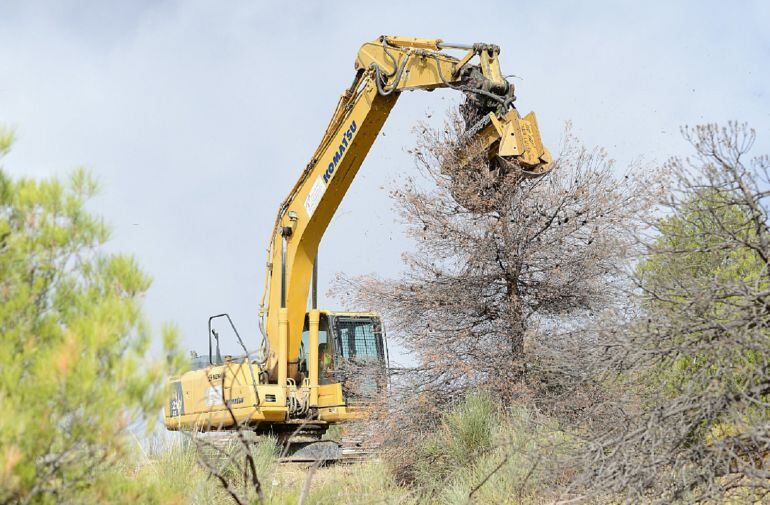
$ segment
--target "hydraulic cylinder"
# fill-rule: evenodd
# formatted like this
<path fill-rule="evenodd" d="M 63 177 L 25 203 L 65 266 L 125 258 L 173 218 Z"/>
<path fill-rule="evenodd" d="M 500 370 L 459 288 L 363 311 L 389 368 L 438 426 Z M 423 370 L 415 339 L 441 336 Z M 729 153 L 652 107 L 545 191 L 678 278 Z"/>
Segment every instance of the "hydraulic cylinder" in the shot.
<path fill-rule="evenodd" d="M 310 388 L 310 405 L 315 407 L 318 403 L 319 369 L 319 334 L 320 312 L 316 309 L 312 309 L 309 313 L 309 367 L 308 365 Z"/>

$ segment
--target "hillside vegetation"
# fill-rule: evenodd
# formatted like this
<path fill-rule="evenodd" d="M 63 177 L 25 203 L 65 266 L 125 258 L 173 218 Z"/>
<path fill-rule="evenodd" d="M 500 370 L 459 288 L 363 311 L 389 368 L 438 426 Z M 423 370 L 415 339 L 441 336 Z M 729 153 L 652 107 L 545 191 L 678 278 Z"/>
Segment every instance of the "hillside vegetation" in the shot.
<path fill-rule="evenodd" d="M 0 412 L 0 504 L 43 503 L 408 503 L 762 503 L 770 499 L 770 234 L 768 210 L 770 158 L 750 157 L 756 133 L 744 124 L 708 125 L 682 129 L 691 151 L 658 166 L 634 165 L 621 172 L 603 150 L 585 148 L 568 130 L 553 172 L 542 178 L 524 178 L 518 170 L 490 169 L 486 156 L 456 155 L 464 125 L 452 114 L 444 128 L 424 128 L 413 152 L 421 175 L 393 191 L 394 202 L 417 248 L 404 256 L 404 274 L 396 278 L 338 276 L 332 291 L 350 308 L 377 309 L 389 326 L 389 337 L 414 354 L 415 365 L 394 373 L 390 394 L 377 405 L 364 428 L 382 440 L 377 457 L 362 463 L 324 467 L 279 463 L 282 448 L 272 439 L 245 438 L 213 453 L 204 435 L 156 433 L 156 418 L 165 396 L 165 377 L 181 367 L 173 327 L 163 330 L 165 360 L 147 357 L 152 335 L 141 308 L 150 280 L 133 257 L 106 251 L 108 226 L 87 208 L 97 184 L 86 171 L 76 170 L 68 180 L 17 178 L 0 169 Z M 11 149 L 12 133 L 0 131 L 0 157 Z"/>

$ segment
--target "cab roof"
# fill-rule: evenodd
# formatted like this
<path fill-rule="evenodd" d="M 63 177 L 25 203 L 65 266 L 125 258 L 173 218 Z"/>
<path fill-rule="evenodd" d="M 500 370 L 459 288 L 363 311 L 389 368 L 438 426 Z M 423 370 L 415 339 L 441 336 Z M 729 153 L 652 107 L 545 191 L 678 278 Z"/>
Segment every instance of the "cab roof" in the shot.
<path fill-rule="evenodd" d="M 364 312 L 342 311 L 333 311 L 321 309 L 318 311 L 328 316 L 356 317 L 380 318 L 379 314 L 375 312 Z"/>

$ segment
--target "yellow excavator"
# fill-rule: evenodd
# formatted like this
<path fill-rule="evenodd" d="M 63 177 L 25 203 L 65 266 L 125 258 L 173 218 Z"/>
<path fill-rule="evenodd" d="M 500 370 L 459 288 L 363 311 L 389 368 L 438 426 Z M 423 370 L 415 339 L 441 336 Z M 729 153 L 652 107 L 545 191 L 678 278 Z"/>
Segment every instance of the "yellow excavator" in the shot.
<path fill-rule="evenodd" d="M 336 442 L 320 441 L 328 425 L 362 417 L 368 401 L 386 394 L 388 358 L 386 338 L 378 314 L 325 311 L 317 309 L 317 253 L 322 236 L 400 94 L 406 90 L 456 89 L 466 96 L 460 108 L 465 124 L 464 138 L 482 148 L 491 166 L 514 167 L 528 177 L 543 175 L 551 168 L 551 154 L 543 147 L 534 112 L 522 117 L 514 106 L 514 87 L 502 74 L 499 62 L 500 49 L 496 45 L 451 43 L 438 39 L 383 36 L 362 45 L 356 58 L 354 82 L 343 93 L 318 147 L 279 209 L 268 248 L 265 284 L 259 314 L 261 345 L 251 352 L 226 313 L 209 318 L 209 355 L 196 357 L 190 370 L 170 379 L 170 397 L 165 409 L 165 426 L 170 430 L 222 431 L 246 428 L 260 434 L 273 434 L 290 445 L 297 459 L 335 459 L 340 454 Z M 243 354 L 221 356 L 219 333 L 211 324 L 228 323 Z M 365 370 L 378 372 L 360 379 Z M 359 387 L 354 391 L 348 386 L 355 381 Z"/>

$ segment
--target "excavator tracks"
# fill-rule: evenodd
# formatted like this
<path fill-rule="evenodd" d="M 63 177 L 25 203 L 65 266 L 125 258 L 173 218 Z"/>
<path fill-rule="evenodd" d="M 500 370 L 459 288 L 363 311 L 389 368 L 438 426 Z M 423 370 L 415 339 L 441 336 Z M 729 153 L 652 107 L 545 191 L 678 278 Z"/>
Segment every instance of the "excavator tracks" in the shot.
<path fill-rule="evenodd" d="M 287 446 L 285 441 L 278 444 L 278 460 L 280 464 L 302 463 L 339 464 L 352 464 L 364 462 L 378 457 L 378 448 L 359 436 L 343 436 L 341 441 L 328 439 L 312 440 L 307 435 L 303 434 L 291 442 L 291 446 Z M 199 457 L 209 464 L 219 468 L 224 467 L 242 445 L 238 432 L 215 432 L 213 433 L 200 433 L 194 436 L 193 441 L 197 447 Z M 249 432 L 244 435 L 248 445 L 260 443 L 260 439 L 264 437 Z"/>

